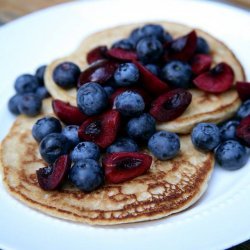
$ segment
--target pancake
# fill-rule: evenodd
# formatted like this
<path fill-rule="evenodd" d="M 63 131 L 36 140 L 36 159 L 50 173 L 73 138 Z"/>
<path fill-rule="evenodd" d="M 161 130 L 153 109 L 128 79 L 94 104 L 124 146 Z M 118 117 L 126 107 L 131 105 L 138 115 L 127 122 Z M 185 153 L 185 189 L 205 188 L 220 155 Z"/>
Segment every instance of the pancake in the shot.
<path fill-rule="evenodd" d="M 3 181 L 8 191 L 15 197 L 27 205 L 49 215 L 68 220 L 93 224 L 106 225 L 126 223 L 150 220 L 161 218 L 181 211 L 187 208 L 197 201 L 205 191 L 214 165 L 214 158 L 212 153 L 202 153 L 194 149 L 189 136 L 181 136 L 181 152 L 173 160 L 165 161 L 154 160 L 149 172 L 130 181 L 125 182 L 121 184 L 107 184 L 103 187 L 90 193 L 85 193 L 73 187 L 70 183 L 66 183 L 60 191 L 44 191 L 39 187 L 36 176 L 36 170 L 47 165 L 40 157 L 37 142 L 32 138 L 31 129 L 36 120 L 41 117 L 30 118 L 21 115 L 16 120 L 6 137 L 1 144 L 1 162 L 3 173 Z"/>
<path fill-rule="evenodd" d="M 236 90 L 232 89 L 224 93 L 215 95 L 213 94 L 209 94 L 197 89 L 191 89 L 192 96 L 193 96 L 191 105 L 188 108 L 182 115 L 175 120 L 170 122 L 158 124 L 157 128 L 183 134 L 189 133 L 192 129 L 194 125 L 200 122 L 211 122 L 218 123 L 227 119 L 233 115 L 240 105 L 240 101 Z M 69 56 L 55 60 L 48 66 L 45 75 L 45 84 L 51 94 L 54 98 L 70 102 L 71 104 L 76 105 L 76 89 L 64 90 L 55 84 L 52 78 L 52 73 L 55 67 L 60 63 L 64 61 L 71 61 L 77 64 L 82 69 L 88 67 L 86 60 L 87 53 L 93 48 L 100 45 L 107 45 L 109 46 L 114 42 L 122 38 L 126 38 L 134 28 L 142 26 L 144 23 L 135 24 L 120 26 L 104 30 L 93 34 L 84 39 L 78 48 Z M 241 81 L 245 80 L 245 75 L 242 66 L 231 50 L 223 43 L 207 33 L 199 29 L 195 29 L 198 35 L 205 38 L 210 46 L 213 60 L 213 65 L 225 61 L 233 68 L 235 75 L 235 81 Z M 159 23 L 175 37 L 184 35 L 194 29 L 192 28 L 181 24 L 163 21 L 164 22 L 153 22 L 155 23 Z"/>

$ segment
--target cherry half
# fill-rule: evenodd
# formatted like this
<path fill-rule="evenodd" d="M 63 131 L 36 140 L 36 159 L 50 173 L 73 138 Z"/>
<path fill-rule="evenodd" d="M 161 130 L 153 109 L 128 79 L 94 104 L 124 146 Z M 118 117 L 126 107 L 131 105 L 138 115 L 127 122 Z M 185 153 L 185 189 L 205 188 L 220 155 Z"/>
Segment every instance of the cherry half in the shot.
<path fill-rule="evenodd" d="M 135 51 L 120 49 L 122 48 L 112 48 L 107 51 L 107 56 L 108 56 L 114 59 L 121 61 L 130 61 L 137 60 L 137 55 Z"/>
<path fill-rule="evenodd" d="M 238 93 L 241 100 L 244 101 L 250 99 L 250 82 L 236 82 L 236 88 Z"/>
<path fill-rule="evenodd" d="M 236 134 L 238 138 L 240 138 L 243 142 L 245 144 L 249 147 L 250 145 L 250 116 L 248 116 L 241 120 L 241 121 L 236 130 Z"/>
<path fill-rule="evenodd" d="M 204 54 L 197 54 L 192 58 L 191 63 L 192 70 L 195 75 L 198 75 L 207 71 L 210 69 L 212 62 L 212 57 L 210 55 Z"/>
<path fill-rule="evenodd" d="M 99 60 L 106 59 L 106 53 L 108 49 L 107 50 L 107 46 L 100 46 L 96 47 L 90 51 L 88 52 L 87 56 L 87 60 L 88 64 L 90 64 L 94 63 L 94 62 Z"/>

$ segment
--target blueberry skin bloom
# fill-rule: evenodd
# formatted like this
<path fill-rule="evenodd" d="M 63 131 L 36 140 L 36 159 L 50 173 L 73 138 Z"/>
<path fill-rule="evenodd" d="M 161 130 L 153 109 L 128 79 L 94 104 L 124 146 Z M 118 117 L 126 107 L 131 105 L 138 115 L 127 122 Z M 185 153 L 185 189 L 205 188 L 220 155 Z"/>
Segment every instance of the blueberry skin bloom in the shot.
<path fill-rule="evenodd" d="M 85 192 L 90 192 L 96 189 L 101 186 L 104 182 L 104 177 L 103 170 L 99 164 L 95 160 L 91 159 L 86 159 L 84 160 L 75 162 L 72 166 L 69 173 L 69 178 L 70 180 L 76 187 Z"/>
<path fill-rule="evenodd" d="M 47 116 L 48 117 L 44 117 L 36 121 L 32 128 L 32 134 L 34 138 L 37 142 L 40 142 L 43 138 L 52 133 L 60 133 L 62 129 L 62 127 L 60 121 L 57 119 L 56 118 Z"/>
<path fill-rule="evenodd" d="M 239 124 L 239 121 L 234 120 L 230 120 L 232 121 L 229 121 L 224 124 L 220 127 L 220 137 L 222 141 L 231 140 L 229 139 L 237 140 L 236 137 L 236 129 Z"/>
<path fill-rule="evenodd" d="M 197 149 L 206 152 L 211 151 L 217 147 L 220 142 L 220 133 L 219 129 L 215 124 L 209 123 L 198 123 L 193 129 L 191 135 L 192 142 Z"/>
<path fill-rule="evenodd" d="M 37 70 L 36 69 L 35 76 L 36 76 L 38 80 L 40 85 L 43 86 L 44 84 L 44 77 L 45 71 L 47 66 L 45 65 L 40 66 Z"/>
<path fill-rule="evenodd" d="M 155 133 L 156 128 L 156 124 L 155 119 L 149 114 L 145 113 L 137 117 L 136 117 L 130 120 L 127 125 L 127 134 L 132 138 L 139 141 L 148 141 L 151 136 Z"/>
<path fill-rule="evenodd" d="M 39 150 L 42 157 L 46 162 L 50 164 L 54 163 L 57 158 L 62 155 L 67 154 L 70 148 L 70 144 L 65 136 L 61 134 L 57 133 L 52 133 L 43 138 L 39 146 Z"/>
<path fill-rule="evenodd" d="M 35 76 L 28 74 L 22 74 L 24 75 L 20 75 L 16 80 L 14 84 L 16 92 L 20 94 L 30 93 L 34 93 L 39 86 L 39 82 L 37 78 Z"/>
<path fill-rule="evenodd" d="M 42 105 L 41 99 L 36 95 L 31 93 L 29 93 L 21 96 L 20 101 L 18 105 L 18 108 L 21 113 L 31 117 L 38 115 L 40 113 Z"/>
<path fill-rule="evenodd" d="M 17 94 L 13 96 L 9 99 L 8 104 L 8 108 L 11 113 L 15 115 L 19 115 L 20 113 L 19 109 L 18 108 L 19 103 L 21 98 L 21 95 Z"/>
<path fill-rule="evenodd" d="M 146 24 L 148 25 L 144 25 L 141 29 L 141 32 L 143 37 L 154 37 L 161 41 L 163 41 L 164 37 L 164 32 L 165 32 L 162 26 L 161 25 L 153 24 Z"/>
<path fill-rule="evenodd" d="M 108 101 L 108 97 L 104 89 L 100 84 L 91 82 L 83 85 L 78 89 L 77 96 L 77 104 L 80 110 L 85 114 L 89 116 L 96 115 L 100 113 L 107 107 Z"/>
<path fill-rule="evenodd" d="M 134 45 L 132 41 L 129 39 L 122 39 L 116 42 L 112 45 L 112 48 L 120 48 L 126 50 L 132 50 L 134 49 Z"/>
<path fill-rule="evenodd" d="M 116 83 L 116 86 L 121 87 L 130 86 L 136 83 L 139 79 L 139 71 L 137 67 L 132 63 L 124 63 L 120 65 L 119 66 L 115 72 L 114 74 L 114 78 Z"/>
<path fill-rule="evenodd" d="M 177 134 L 170 132 L 164 131 L 160 131 L 156 133 L 149 139 L 148 143 L 148 147 L 149 149 L 156 158 L 160 160 L 166 160 L 174 158 L 179 152 L 180 150 L 180 140 Z"/>
<path fill-rule="evenodd" d="M 73 162 L 77 161 L 81 161 L 85 159 L 92 159 L 98 161 L 100 157 L 100 151 L 99 147 L 95 143 L 85 141 L 87 142 L 81 142 L 75 147 L 71 153 L 71 159 Z"/>
<path fill-rule="evenodd" d="M 80 141 L 79 137 L 78 136 L 78 132 L 79 126 L 75 125 L 68 125 L 63 128 L 62 133 L 68 140 L 71 146 L 71 147 L 75 147 Z"/>
<path fill-rule="evenodd" d="M 236 170 L 241 168 L 247 163 L 248 159 L 247 151 L 245 147 L 237 141 L 233 140 L 229 140 L 220 144 L 218 148 L 217 148 L 215 152 L 215 156 L 216 160 L 221 167 L 228 170 Z"/>
<path fill-rule="evenodd" d="M 189 88 L 190 86 L 191 79 L 192 75 L 192 70 L 190 65 L 184 62 L 176 60 L 173 60 L 166 64 L 162 69 L 162 78 L 166 81 L 172 86 L 176 88 Z"/>
<path fill-rule="evenodd" d="M 196 50 L 195 53 L 200 54 L 209 54 L 210 50 L 210 48 L 207 42 L 204 38 L 200 37 L 198 37 L 197 40 Z"/>
<path fill-rule="evenodd" d="M 141 39 L 138 43 L 136 47 L 137 57 L 138 55 L 139 60 L 143 62 L 144 63 L 153 63 L 158 61 L 161 56 L 163 52 L 163 47 L 160 41 L 153 37 L 146 37 L 148 38 Z"/>
<path fill-rule="evenodd" d="M 114 102 L 114 106 L 122 115 L 127 116 L 136 116 L 141 114 L 145 108 L 145 104 L 143 99 L 142 96 L 135 92 L 131 91 L 125 91 L 116 97 Z"/>
<path fill-rule="evenodd" d="M 52 76 L 55 83 L 59 86 L 63 88 L 68 89 L 73 87 L 76 86 L 78 78 L 81 72 L 79 67 L 75 64 L 71 62 L 64 62 L 58 65 L 57 65 L 53 72 Z"/>
<path fill-rule="evenodd" d="M 124 137 L 116 140 L 113 144 L 108 147 L 106 151 L 107 153 L 124 152 L 136 152 L 140 149 L 139 148 L 135 141 L 129 138 Z"/>
<path fill-rule="evenodd" d="M 246 100 L 248 101 L 243 102 L 239 108 L 236 114 L 236 116 L 238 119 L 242 119 L 248 116 L 249 114 L 250 116 L 250 100 Z"/>

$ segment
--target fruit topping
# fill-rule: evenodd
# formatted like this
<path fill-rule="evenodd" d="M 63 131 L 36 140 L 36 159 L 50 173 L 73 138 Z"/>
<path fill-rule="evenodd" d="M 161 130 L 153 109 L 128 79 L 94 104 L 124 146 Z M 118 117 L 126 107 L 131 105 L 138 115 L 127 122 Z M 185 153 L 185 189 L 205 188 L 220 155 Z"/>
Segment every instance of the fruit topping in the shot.
<path fill-rule="evenodd" d="M 207 42 L 204 38 L 200 37 L 198 37 L 197 40 L 197 44 L 196 48 L 195 53 L 200 54 L 209 54 L 210 52 L 210 48 Z"/>
<path fill-rule="evenodd" d="M 21 95 L 20 94 L 16 94 L 10 98 L 8 102 L 8 108 L 11 113 L 15 115 L 19 115 L 20 113 L 18 106 L 21 98 Z"/>
<path fill-rule="evenodd" d="M 107 148 L 106 152 L 109 153 L 126 152 L 135 152 L 139 151 L 139 148 L 135 141 L 129 138 L 123 137 L 118 139 L 115 142 Z"/>
<path fill-rule="evenodd" d="M 114 76 L 115 82 L 117 87 L 124 87 L 132 85 L 136 83 L 139 79 L 139 71 L 135 64 L 131 63 L 124 63 L 119 65 L 114 74 Z"/>
<path fill-rule="evenodd" d="M 158 40 L 154 37 L 147 37 L 139 41 L 136 47 L 136 52 L 139 60 L 143 62 L 144 63 L 153 63 L 158 61 L 162 55 L 163 53 L 163 47 L 160 41 Z"/>
<path fill-rule="evenodd" d="M 236 116 L 238 119 L 242 119 L 250 115 L 250 100 L 246 100 L 248 101 L 243 102 L 239 108 L 236 113 Z"/>
<path fill-rule="evenodd" d="M 114 153 L 108 154 L 103 158 L 102 162 L 103 168 L 104 166 L 105 177 L 108 183 L 119 183 L 130 180 L 145 173 L 150 167 L 152 163 L 152 157 L 148 155 L 143 153 L 131 152 L 117 152 L 119 153 Z"/>
<path fill-rule="evenodd" d="M 140 63 L 135 61 L 134 62 L 134 63 L 137 67 L 139 69 L 140 75 L 140 81 L 143 85 L 148 91 L 150 93 L 155 96 L 159 96 L 161 94 L 165 92 L 169 89 L 169 87 L 166 82 L 161 81 L 158 77 L 153 74 L 145 67 Z"/>
<path fill-rule="evenodd" d="M 98 161 L 100 157 L 100 151 L 99 146 L 92 142 L 80 142 L 73 150 L 71 153 L 71 159 L 73 162 L 85 160 L 83 159 L 92 159 Z"/>
<path fill-rule="evenodd" d="M 69 178 L 73 185 L 85 192 L 90 192 L 96 189 L 102 185 L 103 185 L 104 181 L 104 177 L 103 170 L 99 163 L 92 159 L 83 159 L 85 160 L 78 161 L 73 164 L 69 172 Z"/>
<path fill-rule="evenodd" d="M 70 144 L 66 137 L 63 135 L 59 133 L 52 133 L 43 138 L 39 146 L 39 150 L 42 157 L 45 161 L 51 164 L 55 162 L 55 161 L 59 156 L 67 154 L 70 148 Z"/>
<path fill-rule="evenodd" d="M 39 86 L 40 85 L 38 80 L 37 77 L 34 76 L 29 74 L 22 74 L 24 75 L 20 75 L 16 80 L 14 84 L 16 92 L 19 94 L 31 93 L 35 93 L 36 90 Z"/>
<path fill-rule="evenodd" d="M 173 120 L 180 116 L 187 108 L 191 102 L 192 98 L 192 95 L 187 90 L 183 89 L 174 89 L 160 96 L 154 101 L 152 102 L 151 106 L 150 113 L 157 121 L 164 122 Z"/>
<path fill-rule="evenodd" d="M 135 52 L 131 50 L 128 50 L 120 48 L 112 48 L 107 51 L 107 54 L 110 58 L 122 61 L 130 61 L 137 60 L 137 56 Z"/>
<path fill-rule="evenodd" d="M 50 95 L 47 89 L 45 88 L 47 87 L 42 86 L 40 88 L 39 86 L 35 92 L 35 93 L 40 99 L 44 99 L 50 96 Z"/>
<path fill-rule="evenodd" d="M 78 134 L 81 140 L 86 141 L 91 141 L 95 143 L 101 147 L 101 148 L 105 148 L 112 144 L 115 140 L 120 126 L 120 114 L 118 111 L 114 110 L 110 110 L 98 116 L 89 118 L 81 125 L 79 129 Z"/>
<path fill-rule="evenodd" d="M 215 124 L 211 123 L 198 123 L 193 129 L 191 134 L 191 138 L 194 145 L 197 149 L 206 152 L 211 151 L 217 147 L 220 142 L 220 131 L 218 127 Z"/>
<path fill-rule="evenodd" d="M 89 116 L 100 114 L 107 106 L 108 104 L 108 97 L 104 89 L 100 84 L 92 82 L 85 84 L 78 89 L 77 94 L 77 104 L 80 111 Z"/>
<path fill-rule="evenodd" d="M 145 113 L 137 117 L 131 119 L 127 124 L 126 130 L 128 135 L 135 140 L 140 142 L 140 141 L 144 142 L 149 140 L 150 137 L 154 134 L 156 129 L 156 125 L 155 120 L 150 114 Z"/>
<path fill-rule="evenodd" d="M 189 64 L 188 63 L 176 60 L 175 60 L 168 62 L 162 69 L 162 73 L 161 75 L 164 80 L 172 87 L 177 88 L 189 88 L 190 86 L 192 75 L 192 70 Z"/>
<path fill-rule="evenodd" d="M 243 120 L 242 119 L 239 125 L 236 130 L 236 133 L 237 137 L 241 139 L 244 144 L 246 144 L 249 148 L 250 144 L 250 116 L 245 117 Z"/>
<path fill-rule="evenodd" d="M 238 127 L 239 123 L 239 121 L 234 120 L 230 120 L 232 121 L 229 121 L 223 124 L 220 128 L 220 135 L 221 141 L 224 141 L 232 139 L 233 140 L 237 140 L 236 135 L 236 128 Z"/>
<path fill-rule="evenodd" d="M 176 59 L 174 60 L 188 61 L 193 55 L 195 53 L 197 41 L 197 36 L 195 31 L 192 31 L 186 35 L 178 38 L 174 40 L 170 43 L 167 46 L 167 48 L 166 53 L 164 57 L 168 60 L 171 60 Z"/>
<path fill-rule="evenodd" d="M 79 125 L 83 123 L 88 117 L 80 111 L 77 107 L 73 106 L 66 102 L 64 102 L 60 100 L 53 100 L 52 103 L 53 110 L 56 115 L 60 120 L 66 124 L 77 125 Z"/>
<path fill-rule="evenodd" d="M 112 48 L 119 48 L 125 50 L 132 50 L 134 49 L 134 45 L 132 41 L 130 40 L 132 39 L 123 39 L 116 41 L 112 46 Z"/>
<path fill-rule="evenodd" d="M 113 62 L 106 60 L 101 60 L 103 61 L 98 61 L 95 63 L 91 65 L 83 71 L 81 73 L 79 77 L 77 85 L 79 89 L 82 85 L 83 85 L 90 82 L 96 82 L 100 84 L 106 83 L 113 75 L 117 67 L 117 64 Z"/>
<path fill-rule="evenodd" d="M 115 89 L 111 86 L 108 85 L 103 87 L 108 97 L 110 97 L 115 91 Z"/>
<path fill-rule="evenodd" d="M 246 148 L 237 141 L 232 140 L 228 140 L 220 144 L 218 148 L 216 149 L 215 154 L 215 158 L 217 162 L 221 167 L 226 169 L 229 170 L 236 170 L 241 168 L 247 163 L 248 159 L 247 151 Z"/>
<path fill-rule="evenodd" d="M 160 67 L 155 64 L 148 64 L 144 66 L 146 67 L 145 68 L 150 71 L 150 72 L 156 76 L 160 76 Z"/>
<path fill-rule="evenodd" d="M 64 135 L 67 139 L 70 144 L 71 149 L 72 148 L 76 146 L 80 141 L 79 136 L 78 138 L 78 134 L 79 126 L 75 125 L 67 125 L 69 126 L 65 126 L 62 130 L 62 135 Z"/>
<path fill-rule="evenodd" d="M 56 67 L 53 72 L 53 74 L 52 76 L 55 83 L 59 86 L 63 88 L 68 89 L 76 86 L 78 78 L 81 72 L 79 67 L 75 64 L 71 62 L 63 62 L 56 66 Z"/>
<path fill-rule="evenodd" d="M 149 139 L 148 143 L 148 147 L 149 149 L 156 158 L 160 160 L 166 160 L 174 158 L 179 152 L 180 150 L 180 140 L 177 134 L 171 132 L 165 131 L 160 131 L 156 133 Z"/>
<path fill-rule="evenodd" d="M 70 168 L 71 163 L 70 159 L 68 155 L 61 155 L 54 163 L 54 164 L 44 168 L 40 168 L 40 169 L 36 171 L 38 182 L 40 187 L 44 190 L 53 190 L 58 189 L 67 177 L 68 172 Z"/>
<path fill-rule="evenodd" d="M 106 58 L 107 46 L 99 46 L 92 49 L 92 50 L 88 52 L 87 56 L 87 60 L 88 64 L 91 64 L 99 60 L 102 60 Z"/>
<path fill-rule="evenodd" d="M 32 134 L 34 138 L 37 142 L 40 142 L 43 138 L 52 133 L 60 133 L 62 129 L 62 128 L 61 124 L 59 120 L 53 117 L 49 116 L 45 117 L 44 117 L 36 121 L 32 128 Z"/>
<path fill-rule="evenodd" d="M 194 84 L 199 88 L 207 92 L 214 93 L 221 93 L 226 91 L 232 87 L 234 79 L 234 73 L 232 69 L 228 64 L 224 63 L 219 63 L 213 68 L 208 72 L 206 72 L 200 75 L 193 80 Z"/>
<path fill-rule="evenodd" d="M 122 115 L 127 116 L 135 116 L 139 115 L 144 111 L 145 105 L 144 101 L 141 95 L 140 96 L 137 92 L 129 91 L 125 91 L 117 96 L 114 101 L 114 108 L 118 110 Z"/>
<path fill-rule="evenodd" d="M 44 77 L 45 71 L 47 66 L 45 65 L 43 65 L 38 68 L 37 69 L 35 73 L 35 75 L 37 78 L 40 85 L 43 86 L 44 84 Z"/>
<path fill-rule="evenodd" d="M 192 58 L 191 62 L 192 72 L 196 75 L 198 75 L 207 71 L 210 69 L 212 62 L 212 57 L 210 55 L 202 54 L 197 54 Z"/>
<path fill-rule="evenodd" d="M 236 88 L 240 98 L 243 101 L 247 101 L 245 100 L 250 99 L 250 83 L 248 82 L 236 82 Z"/>

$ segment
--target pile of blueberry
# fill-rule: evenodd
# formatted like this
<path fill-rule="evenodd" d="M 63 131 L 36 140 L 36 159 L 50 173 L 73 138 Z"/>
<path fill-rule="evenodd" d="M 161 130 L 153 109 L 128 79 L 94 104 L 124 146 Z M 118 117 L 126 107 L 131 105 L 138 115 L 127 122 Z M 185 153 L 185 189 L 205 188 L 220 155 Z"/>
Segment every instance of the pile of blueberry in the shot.
<path fill-rule="evenodd" d="M 35 116 L 39 114 L 41 110 L 42 104 L 42 100 L 50 96 L 44 84 L 44 73 L 46 68 L 45 64 L 36 70 L 35 75 L 27 74 L 20 75 L 16 80 L 14 84 L 15 89 L 17 93 L 12 97 L 11 97 L 8 103 L 8 107 L 11 113 L 15 115 L 24 114 L 28 116 Z"/>
<path fill-rule="evenodd" d="M 66 89 L 77 87 L 77 107 L 59 100 L 54 100 L 52 104 L 55 115 L 67 126 L 62 127 L 61 122 L 53 117 L 46 117 L 37 121 L 33 128 L 32 133 L 34 137 L 40 144 L 39 148 L 41 157 L 51 165 L 36 172 L 40 186 L 46 190 L 58 188 L 67 177 L 73 185 L 84 191 L 89 192 L 101 186 L 106 181 L 113 183 L 118 183 L 129 180 L 144 173 L 151 167 L 152 157 L 139 151 L 146 146 L 155 157 L 160 160 L 168 160 L 176 156 L 180 150 L 180 140 L 177 134 L 165 131 L 156 131 L 156 122 L 167 122 L 175 119 L 185 111 L 191 102 L 193 96 L 187 89 L 194 86 L 211 93 L 221 93 L 232 87 L 234 74 L 230 66 L 225 63 L 221 63 L 210 69 L 212 61 L 208 44 L 203 38 L 197 36 L 195 31 L 175 39 L 159 25 L 149 24 L 137 29 L 133 30 L 129 37 L 114 43 L 109 49 L 105 46 L 100 46 L 90 51 L 87 56 L 90 66 L 81 72 L 78 66 L 71 62 L 63 62 L 54 69 L 53 76 L 54 82 L 59 86 Z M 215 151 L 217 162 L 223 167 L 230 169 L 241 168 L 247 161 L 246 147 L 241 144 L 248 140 L 240 134 L 245 128 L 246 121 L 243 125 L 234 120 L 225 124 L 219 129 L 215 124 L 201 123 L 192 130 L 192 141 L 196 148 L 202 151 Z M 245 102 L 238 112 L 238 118 L 243 118 L 250 109 Z M 105 154 L 100 164 L 100 157 L 101 153 Z"/>

